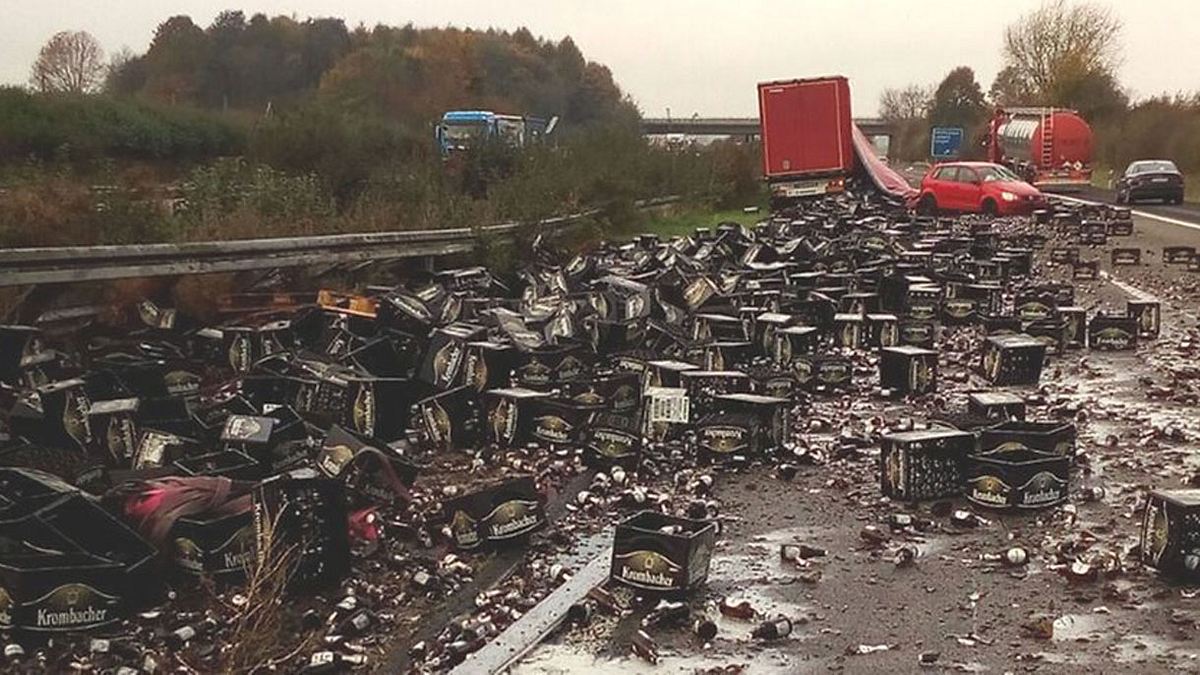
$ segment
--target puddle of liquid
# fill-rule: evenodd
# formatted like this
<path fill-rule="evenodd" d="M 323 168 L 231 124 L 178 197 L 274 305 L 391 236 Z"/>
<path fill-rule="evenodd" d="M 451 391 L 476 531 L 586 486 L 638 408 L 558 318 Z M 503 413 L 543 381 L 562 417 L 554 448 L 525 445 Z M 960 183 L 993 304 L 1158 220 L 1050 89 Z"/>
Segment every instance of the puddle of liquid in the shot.
<path fill-rule="evenodd" d="M 1054 621 L 1053 641 L 1058 642 L 1077 642 L 1081 641 L 1090 642 L 1100 640 L 1105 634 L 1105 619 L 1100 615 L 1067 614 Z"/>

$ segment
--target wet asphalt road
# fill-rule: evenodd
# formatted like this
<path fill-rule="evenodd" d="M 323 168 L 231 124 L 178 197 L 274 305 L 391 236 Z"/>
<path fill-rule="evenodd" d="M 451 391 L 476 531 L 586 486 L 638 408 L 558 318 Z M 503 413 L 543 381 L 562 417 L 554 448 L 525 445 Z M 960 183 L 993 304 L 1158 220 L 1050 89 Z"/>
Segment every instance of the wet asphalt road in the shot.
<path fill-rule="evenodd" d="M 1162 245 L 1200 245 L 1200 209 L 1146 206 L 1146 212 L 1176 218 L 1185 211 L 1197 229 L 1136 216 L 1134 236 L 1112 243 L 1143 248 L 1143 266 L 1112 268 L 1106 246 L 1086 251 L 1083 257 L 1100 259 L 1111 280 L 1078 283 L 1080 306 L 1121 308 L 1134 289 L 1163 300 L 1163 336 L 1133 353 L 1073 352 L 1053 360 L 1043 373 L 1041 391 L 1026 388 L 1030 419 L 1077 416 L 1080 450 L 1090 460 L 1073 471 L 1071 507 L 1009 516 L 972 508 L 988 522 L 972 530 L 953 527 L 928 504 L 894 504 L 880 496 L 876 448 L 804 468 L 792 482 L 780 481 L 766 467 L 739 474 L 718 474 L 716 496 L 723 502 L 724 528 L 713 559 L 709 583 L 691 598 L 693 613 L 717 619 L 721 631 L 713 644 L 704 647 L 684 628 L 652 630 L 663 657 L 656 667 L 627 655 L 631 619 L 600 618 L 588 628 L 565 631 L 537 649 L 514 670 L 519 673 L 856 672 L 1194 672 L 1200 668 L 1198 587 L 1169 581 L 1142 567 L 1130 554 L 1138 542 L 1142 497 L 1147 487 L 1177 487 L 1200 469 L 1200 420 L 1196 420 L 1193 378 L 1200 335 L 1197 317 L 1200 275 L 1160 263 Z M 903 403 L 866 395 L 819 399 L 809 417 L 864 427 L 881 418 L 891 427 L 962 405 L 963 392 L 983 385 L 966 367 L 970 360 L 943 348 L 940 393 Z M 724 597 L 749 600 L 762 615 L 784 614 L 796 622 L 788 639 L 758 645 L 748 636 L 755 623 L 720 616 L 714 607 Z M 867 524 L 884 528 L 893 513 L 916 514 L 937 523 L 925 532 L 891 532 L 883 546 L 869 546 L 860 534 Z M 1065 573 L 1072 559 L 1099 560 L 1120 559 L 1122 570 L 1074 582 Z M 782 543 L 809 543 L 829 550 L 803 569 L 778 558 Z M 991 558 L 1017 545 L 1029 553 L 1028 565 L 1007 568 Z M 894 558 L 901 545 L 915 545 L 920 553 L 914 565 L 898 567 Z M 1044 277 L 1066 281 L 1066 271 L 1048 266 L 1043 252 L 1037 258 Z M 801 433 L 806 443 L 828 443 L 828 428 Z M 1028 627 L 1039 622 L 1053 626 L 1050 639 L 1035 637 Z M 1083 500 L 1079 487 L 1104 487 L 1100 501 Z M 937 654 L 932 666 L 918 666 L 920 654 Z"/>

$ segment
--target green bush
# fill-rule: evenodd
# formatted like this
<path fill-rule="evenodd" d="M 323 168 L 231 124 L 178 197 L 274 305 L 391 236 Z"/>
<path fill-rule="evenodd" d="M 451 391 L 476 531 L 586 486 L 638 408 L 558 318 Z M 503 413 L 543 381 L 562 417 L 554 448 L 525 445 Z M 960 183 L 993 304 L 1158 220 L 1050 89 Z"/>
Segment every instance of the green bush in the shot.
<path fill-rule="evenodd" d="M 154 105 L 133 100 L 96 96 L 41 95 L 10 87 L 0 89 L 0 157 L 33 157 L 44 160 L 76 160 L 103 157 L 125 159 L 155 160 L 159 159 L 190 160 L 241 153 L 245 145 L 245 135 L 242 129 L 227 118 L 184 107 Z"/>

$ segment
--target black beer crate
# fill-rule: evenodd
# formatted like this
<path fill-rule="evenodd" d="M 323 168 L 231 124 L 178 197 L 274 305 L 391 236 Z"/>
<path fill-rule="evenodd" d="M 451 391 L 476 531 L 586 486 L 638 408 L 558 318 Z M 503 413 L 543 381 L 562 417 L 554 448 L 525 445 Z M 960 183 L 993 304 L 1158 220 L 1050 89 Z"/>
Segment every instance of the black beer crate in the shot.
<path fill-rule="evenodd" d="M 812 326 L 793 326 L 775 331 L 774 356 L 776 362 L 782 365 L 790 363 L 795 357 L 815 353 L 820 341 L 820 329 Z"/>
<path fill-rule="evenodd" d="M 833 336 L 835 346 L 850 349 L 858 349 L 863 345 L 864 323 L 864 317 L 860 314 L 836 314 L 834 319 Z"/>
<path fill-rule="evenodd" d="M 1168 575 L 1191 579 L 1200 578 L 1200 489 L 1173 489 L 1169 490 L 1152 490 L 1147 495 L 1142 517 L 1139 552 L 1143 564 L 1155 568 Z"/>
<path fill-rule="evenodd" d="M 883 494 L 891 498 L 906 501 L 915 501 L 950 497 L 961 493 L 963 484 L 963 467 L 968 455 L 974 448 L 974 435 L 962 431 L 941 429 L 932 429 L 886 434 L 881 438 L 880 471 L 880 483 Z"/>
<path fill-rule="evenodd" d="M 791 425 L 791 402 L 789 398 L 751 393 L 735 393 L 716 396 L 716 408 L 725 413 L 746 414 L 754 418 L 757 432 L 761 434 L 763 450 L 771 451 L 780 448 L 789 440 Z"/>
<path fill-rule="evenodd" d="M 488 547 L 500 547 L 521 542 L 534 532 L 544 527 L 547 522 L 542 495 L 538 493 L 532 476 L 522 475 L 487 484 L 472 492 L 447 501 L 444 506 L 444 519 L 449 528 L 453 542 L 460 550 L 470 551 Z"/>
<path fill-rule="evenodd" d="M 1157 339 L 1160 333 L 1161 319 L 1161 302 L 1156 299 L 1145 298 L 1127 300 L 1126 313 L 1135 320 L 1138 330 L 1138 339 Z"/>
<path fill-rule="evenodd" d="M 1099 278 L 1099 261 L 1095 260 L 1076 260 L 1072 265 L 1072 279 L 1079 280 L 1095 280 Z"/>
<path fill-rule="evenodd" d="M 902 319 L 898 322 L 899 344 L 920 347 L 930 349 L 934 348 L 937 342 L 938 326 L 935 322 L 910 319 Z"/>
<path fill-rule="evenodd" d="M 472 341 L 467 344 L 467 350 L 462 369 L 462 382 L 476 391 L 481 393 L 490 389 L 503 387 L 509 384 L 516 359 L 516 349 L 512 345 L 489 341 Z"/>
<path fill-rule="evenodd" d="M 1109 314 L 1100 312 L 1094 315 L 1089 323 L 1087 332 L 1089 348 L 1094 350 L 1111 351 L 1119 351 L 1136 349 L 1140 327 L 1136 318 L 1126 315 Z"/>
<path fill-rule="evenodd" d="M 1059 315 L 1066 324 L 1065 335 L 1067 349 L 1080 349 L 1086 346 L 1087 324 L 1086 309 L 1076 306 L 1059 307 Z"/>
<path fill-rule="evenodd" d="M 1188 265 L 1196 256 L 1196 248 L 1193 246 L 1168 246 L 1163 248 L 1162 257 L 1163 264 L 1174 265 Z"/>
<path fill-rule="evenodd" d="M 1076 428 L 1073 423 L 1057 421 L 1037 421 L 1009 420 L 982 431 L 980 435 L 980 451 L 1030 449 L 1068 457 L 1074 457 L 1076 444 Z"/>
<path fill-rule="evenodd" d="M 346 523 L 347 511 L 344 487 L 339 481 L 321 475 L 312 469 L 301 469 L 271 477 L 258 484 L 253 490 L 253 519 L 256 536 L 255 548 L 258 565 L 278 564 L 275 557 L 292 550 L 289 559 L 289 586 L 300 588 L 327 587 L 338 582 L 349 571 L 350 557 Z"/>
<path fill-rule="evenodd" d="M 222 514 L 200 514 L 180 517 L 172 527 L 168 539 L 170 543 L 170 559 L 176 569 L 189 576 L 210 577 L 216 580 L 238 580 L 244 578 L 253 565 L 256 558 L 256 533 L 254 527 L 252 510 L 248 502 L 245 508 Z"/>
<path fill-rule="evenodd" d="M 597 404 L 590 404 L 568 399 L 551 398 L 533 400 L 530 406 L 532 410 L 532 422 L 529 433 L 532 438 L 551 445 L 579 446 L 584 440 L 589 426 L 594 415 L 605 410 L 604 406 Z"/>
<path fill-rule="evenodd" d="M 929 285 L 914 285 L 908 287 L 905 297 L 902 313 L 908 319 L 920 321 L 933 321 L 937 319 L 940 311 L 943 293 L 941 287 Z"/>
<path fill-rule="evenodd" d="M 1045 359 L 1046 345 L 1029 335 L 995 335 L 985 338 L 981 360 L 981 373 L 994 385 L 1034 385 L 1038 384 Z"/>
<path fill-rule="evenodd" d="M 865 346 L 872 348 L 897 346 L 899 342 L 899 321 L 895 314 L 866 314 L 866 325 Z"/>
<path fill-rule="evenodd" d="M 1071 457 L 1014 445 L 1010 449 L 1003 446 L 969 456 L 966 465 L 966 498 L 979 506 L 1001 510 L 1026 510 L 1046 508 L 1059 504 L 1067 499 L 1069 488 L 1068 470 Z"/>
<path fill-rule="evenodd" d="M 670 596 L 682 595 L 703 584 L 707 577 L 716 537 L 716 523 L 672 516 L 653 511 L 642 511 L 619 523 L 614 537 L 611 573 L 612 580 L 640 591 L 647 591 Z"/>
<path fill-rule="evenodd" d="M 695 422 L 703 415 L 710 411 L 716 397 L 721 394 L 746 393 L 750 391 L 750 378 L 746 373 L 739 371 L 726 371 L 694 370 L 681 373 L 681 386 L 686 390 L 690 405 L 691 421 Z"/>
<path fill-rule="evenodd" d="M 967 409 L 969 414 L 992 420 L 1024 420 L 1026 412 L 1026 406 L 1024 398 L 1014 393 L 1001 391 L 969 392 Z"/>
<path fill-rule="evenodd" d="M 1023 322 L 1028 322 L 1053 319 L 1057 316 L 1057 300 L 1053 292 L 1045 290 L 1033 290 L 1018 294 L 1014 301 L 1014 314 Z"/>
<path fill-rule="evenodd" d="M 1113 266 L 1133 266 L 1140 265 L 1142 260 L 1142 252 L 1140 248 L 1115 248 L 1111 250 L 1111 262 Z"/>
<path fill-rule="evenodd" d="M 1068 323 L 1062 319 L 1045 319 L 1025 323 L 1022 332 L 1040 341 L 1046 345 L 1046 354 L 1050 356 L 1062 354 L 1067 349 L 1067 339 Z"/>
<path fill-rule="evenodd" d="M 1069 247 L 1053 247 L 1050 252 L 1050 259 L 1051 263 L 1069 265 L 1073 264 L 1079 260 L 1080 252 L 1078 247 L 1071 246 Z"/>
<path fill-rule="evenodd" d="M 853 382 L 853 363 L 848 359 L 836 356 L 805 356 L 796 358 L 792 362 L 791 367 L 800 388 L 810 391 L 825 392 L 839 391 L 849 388 Z"/>
<path fill-rule="evenodd" d="M 1108 236 L 1132 236 L 1133 232 L 1133 223 L 1131 219 L 1123 219 L 1121 220 L 1112 220 L 1107 222 L 1107 232 Z"/>
<path fill-rule="evenodd" d="M 902 395 L 914 394 L 918 395 L 930 393 L 937 389 L 938 371 L 938 351 L 910 346 L 882 347 L 879 362 L 880 386 Z"/>
<path fill-rule="evenodd" d="M 614 465 L 618 465 L 631 470 L 639 465 L 642 448 L 642 424 L 640 412 L 618 414 L 610 412 L 601 412 L 594 417 L 585 435 L 583 458 L 587 465 L 603 470 Z"/>

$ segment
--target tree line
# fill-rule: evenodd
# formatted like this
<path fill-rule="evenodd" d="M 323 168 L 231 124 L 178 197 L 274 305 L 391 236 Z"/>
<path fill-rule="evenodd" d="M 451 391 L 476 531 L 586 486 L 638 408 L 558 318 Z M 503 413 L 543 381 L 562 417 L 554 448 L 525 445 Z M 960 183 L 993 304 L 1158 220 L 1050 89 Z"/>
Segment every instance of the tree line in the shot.
<path fill-rule="evenodd" d="M 880 115 L 896 123 L 898 131 L 890 154 L 900 160 L 928 159 L 930 126 L 959 126 L 965 128 L 970 142 L 964 150 L 969 158 L 983 158 L 982 139 L 993 108 L 1007 106 L 1050 106 L 1074 109 L 1092 125 L 1096 141 L 1095 156 L 1098 165 L 1119 168 L 1136 158 L 1171 158 L 1184 170 L 1200 170 L 1200 94 L 1149 97 L 1134 103 L 1116 75 L 1122 59 L 1121 22 L 1111 9 L 1090 3 L 1072 4 L 1064 0 L 1051 0 L 1006 27 L 1003 34 L 1003 66 L 985 93 L 970 66 L 953 68 L 936 87 L 915 84 L 883 91 L 880 100 Z"/>

